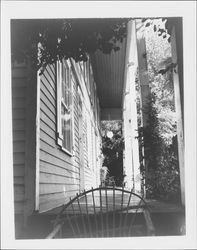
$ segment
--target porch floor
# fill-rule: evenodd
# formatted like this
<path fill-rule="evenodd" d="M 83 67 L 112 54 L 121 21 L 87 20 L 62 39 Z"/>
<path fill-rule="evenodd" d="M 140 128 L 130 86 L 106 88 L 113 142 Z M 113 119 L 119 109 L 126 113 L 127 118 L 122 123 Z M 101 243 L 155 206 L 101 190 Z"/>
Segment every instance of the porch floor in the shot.
<path fill-rule="evenodd" d="M 185 215 L 184 208 L 179 205 L 164 202 L 156 200 L 150 200 L 144 199 L 148 205 L 152 220 L 156 230 L 156 236 L 182 235 L 186 234 L 185 233 Z M 21 238 L 32 239 L 41 238 L 41 239 L 46 237 L 48 233 L 52 230 L 52 225 L 51 221 L 55 219 L 57 214 L 60 212 L 62 207 L 56 208 L 43 213 L 31 216 L 29 219 L 27 228 L 25 229 Z M 120 207 L 121 200 L 121 196 L 116 193 L 115 199 L 115 203 Z M 139 200 L 133 198 L 132 202 L 138 204 Z M 109 194 L 109 202 L 113 197 L 113 193 Z M 128 211 L 130 213 L 135 212 L 136 209 Z M 141 212 L 142 211 L 138 210 L 139 216 L 141 216 Z M 105 202 L 101 205 L 105 206 Z M 91 206 L 91 204 L 88 205 Z M 85 205 L 84 208 L 85 210 Z"/>

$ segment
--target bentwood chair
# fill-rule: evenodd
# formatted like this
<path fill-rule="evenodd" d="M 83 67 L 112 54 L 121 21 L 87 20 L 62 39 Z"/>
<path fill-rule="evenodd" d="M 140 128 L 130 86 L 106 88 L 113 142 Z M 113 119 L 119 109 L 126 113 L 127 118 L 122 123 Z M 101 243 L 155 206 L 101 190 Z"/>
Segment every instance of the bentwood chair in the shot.
<path fill-rule="evenodd" d="M 53 231 L 46 238 L 79 238 L 83 237 L 87 238 L 106 237 L 126 237 L 137 236 L 154 235 L 155 231 L 147 205 L 143 198 L 134 192 L 122 188 L 108 187 L 100 187 L 79 193 L 66 204 L 62 206 L 61 212 L 57 216 L 53 225 Z"/>

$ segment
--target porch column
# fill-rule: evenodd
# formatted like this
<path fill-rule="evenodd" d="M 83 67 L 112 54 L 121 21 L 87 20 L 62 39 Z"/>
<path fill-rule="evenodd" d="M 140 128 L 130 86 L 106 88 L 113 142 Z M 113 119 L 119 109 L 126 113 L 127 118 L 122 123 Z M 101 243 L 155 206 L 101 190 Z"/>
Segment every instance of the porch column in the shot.
<path fill-rule="evenodd" d="M 141 21 L 136 22 L 136 29 L 137 43 L 138 63 L 139 78 L 140 86 L 141 106 L 142 118 L 141 116 L 142 122 L 142 127 L 145 128 L 149 125 L 149 116 L 148 112 L 149 110 L 151 93 L 150 91 L 148 73 L 147 63 L 146 56 L 146 47 L 144 34 L 140 30 Z M 143 144 L 145 145 L 144 146 L 142 154 L 144 158 L 144 162 L 143 163 L 145 169 L 144 190 L 144 194 L 146 194 L 146 190 L 145 185 L 146 187 L 146 182 L 145 180 L 147 175 L 148 169 L 148 157 L 147 153 L 148 145 Z"/>
<path fill-rule="evenodd" d="M 126 185 L 129 188 L 133 188 L 135 192 L 141 193 L 141 180 L 139 158 L 139 148 L 137 136 L 138 136 L 137 129 L 138 129 L 137 122 L 137 105 L 135 99 L 136 99 L 135 84 L 136 75 L 137 69 L 137 53 L 136 36 L 135 21 L 129 21 L 128 26 L 126 55 L 125 68 L 125 83 L 123 101 L 124 99 L 124 110 L 123 108 L 124 116 L 124 124 L 125 146 L 125 163 Z"/>
<path fill-rule="evenodd" d="M 184 141 L 183 120 L 183 95 L 182 91 L 183 87 L 181 81 L 183 81 L 183 77 L 181 75 L 181 80 L 180 82 L 179 75 L 180 70 L 182 75 L 182 68 L 181 70 L 182 63 L 180 59 L 182 53 L 181 49 L 180 51 L 181 46 L 177 46 L 176 38 L 177 30 L 176 32 L 176 27 L 177 26 L 173 25 L 171 35 L 171 43 L 172 59 L 172 63 L 176 64 L 176 66 L 173 70 L 173 80 L 174 88 L 175 102 L 175 106 L 177 122 L 177 131 L 178 151 L 179 165 L 180 177 L 181 193 L 181 197 L 182 205 L 185 205 L 185 175 L 184 170 L 185 172 L 184 165 Z M 178 53 L 180 54 L 178 59 L 177 51 L 178 47 L 179 49 Z M 181 43 L 182 42 L 180 38 L 179 43 Z M 178 35 L 180 36 L 180 32 Z"/>

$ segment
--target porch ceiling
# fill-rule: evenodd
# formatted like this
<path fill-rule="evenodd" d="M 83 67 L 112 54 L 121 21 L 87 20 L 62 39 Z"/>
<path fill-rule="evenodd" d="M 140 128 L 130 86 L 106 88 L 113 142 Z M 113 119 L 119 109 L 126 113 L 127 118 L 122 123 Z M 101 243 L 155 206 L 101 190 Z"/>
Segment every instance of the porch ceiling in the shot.
<path fill-rule="evenodd" d="M 126 40 L 125 38 L 121 44 L 120 42 L 120 50 L 115 52 L 113 50 L 111 54 L 105 54 L 99 51 L 96 52 L 91 58 L 94 75 L 95 80 L 101 109 L 101 115 L 101 119 L 104 119 L 110 116 L 110 119 L 122 119 L 120 111 L 122 107 L 122 101 L 124 81 L 125 58 L 126 48 Z M 103 111 L 104 116 L 102 116 Z"/>

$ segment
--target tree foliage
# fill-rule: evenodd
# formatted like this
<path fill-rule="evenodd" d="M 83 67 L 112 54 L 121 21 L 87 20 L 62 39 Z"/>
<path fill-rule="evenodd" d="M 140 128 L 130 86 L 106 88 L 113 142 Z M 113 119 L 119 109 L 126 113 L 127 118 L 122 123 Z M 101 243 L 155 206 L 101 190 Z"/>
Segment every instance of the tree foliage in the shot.
<path fill-rule="evenodd" d="M 141 123 L 140 112 L 139 84 L 138 77 L 136 79 L 136 88 L 138 95 L 138 119 L 140 146 L 142 147 L 146 144 L 146 160 L 148 164 L 148 169 L 146 172 L 146 190 L 149 197 L 166 200 L 172 200 L 176 201 L 180 200 L 180 181 L 178 160 L 177 143 L 176 117 L 174 99 L 174 91 L 172 75 L 172 68 L 170 68 L 164 72 L 159 72 L 163 69 L 165 69 L 172 63 L 171 54 L 171 48 L 167 37 L 158 36 L 158 30 L 154 30 L 155 25 L 162 25 L 162 20 L 159 19 L 152 22 L 145 30 L 146 43 L 147 61 L 148 68 L 149 84 L 151 91 L 149 110 L 143 111 L 148 113 L 149 127 L 143 128 Z M 141 169 L 144 175 L 145 170 L 142 165 L 143 159 L 142 160 L 143 155 L 141 153 Z"/>
<path fill-rule="evenodd" d="M 48 19 L 12 20 L 11 25 L 11 40 L 12 38 L 11 48 L 12 60 L 15 61 L 22 62 L 30 58 L 38 69 L 44 69 L 47 65 L 63 59 L 73 58 L 76 62 L 81 61 L 87 61 L 87 55 L 93 53 L 98 50 L 108 54 L 113 50 L 115 51 L 119 50 L 118 44 L 123 41 L 123 40 L 126 35 L 126 30 L 128 19 L 124 18 L 120 18 L 118 19 Z"/>

